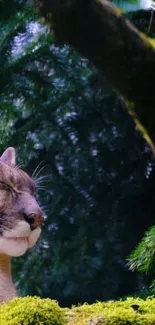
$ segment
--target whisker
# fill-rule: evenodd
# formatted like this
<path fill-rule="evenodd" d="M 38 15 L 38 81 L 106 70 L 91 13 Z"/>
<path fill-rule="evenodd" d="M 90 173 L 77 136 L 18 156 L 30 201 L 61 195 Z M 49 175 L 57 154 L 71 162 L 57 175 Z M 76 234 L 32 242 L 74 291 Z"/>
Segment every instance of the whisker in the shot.
<path fill-rule="evenodd" d="M 41 172 L 47 165 L 47 164 L 43 166 L 37 171 L 35 175 L 32 176 L 36 178 L 38 177 L 38 176 Z"/>
<path fill-rule="evenodd" d="M 37 186 L 37 191 L 42 190 L 46 190 L 47 192 L 47 188 L 44 186 L 39 186 L 38 188 Z"/>
<path fill-rule="evenodd" d="M 39 186 L 37 189 L 37 192 L 42 191 L 46 191 L 44 192 L 49 193 L 49 189 L 47 187 L 43 186 Z"/>
<path fill-rule="evenodd" d="M 40 176 L 37 178 L 36 177 L 37 180 L 40 179 L 49 177 L 53 174 L 51 173 L 52 174 L 48 174 Z"/>
<path fill-rule="evenodd" d="M 15 165 L 15 168 L 20 168 L 24 166 L 24 165 L 21 161 L 21 163 Z"/>
<path fill-rule="evenodd" d="M 8 227 L 13 225 L 10 223 L 8 223 L 7 226 L 3 225 L 2 226 L 0 229 L 3 231 L 5 231 L 12 232 L 10 231 L 13 230 Z"/>
<path fill-rule="evenodd" d="M 37 181 L 34 183 L 37 185 L 44 183 L 47 183 L 51 181 L 52 180 L 46 179 L 43 180 Z"/>
<path fill-rule="evenodd" d="M 44 161 L 41 161 L 37 166 L 34 171 L 32 175 L 32 177 L 34 177 L 36 172 L 37 172 L 38 169 Z"/>
<path fill-rule="evenodd" d="M 48 210 L 48 205 L 47 204 L 45 205 L 41 205 L 41 209 L 45 212 L 49 211 Z"/>
<path fill-rule="evenodd" d="M 52 174 L 48 174 L 46 175 L 41 176 L 37 178 L 35 178 L 35 180 L 36 182 L 42 180 L 44 180 L 45 179 L 46 181 L 46 178 L 50 179 L 48 178 L 52 176 Z"/>

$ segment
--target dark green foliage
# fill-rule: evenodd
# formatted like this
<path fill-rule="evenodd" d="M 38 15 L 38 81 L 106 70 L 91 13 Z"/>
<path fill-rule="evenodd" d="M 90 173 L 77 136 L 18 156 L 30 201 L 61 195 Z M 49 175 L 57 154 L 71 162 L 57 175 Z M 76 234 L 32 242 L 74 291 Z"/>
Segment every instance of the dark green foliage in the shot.
<path fill-rule="evenodd" d="M 155 226 L 154 226 L 149 230 L 148 230 L 136 249 L 133 253 L 130 254 L 129 261 L 130 268 L 131 270 L 135 270 L 137 269 L 142 272 L 145 272 L 149 274 L 155 275 Z"/>
<path fill-rule="evenodd" d="M 11 0 L 0 11 L 2 16 L 0 34 L 4 36 L 0 51 L 1 62 L 0 71 L 1 75 L 0 94 L 0 130 L 1 148 L 11 145 L 16 147 L 19 161 L 31 175 L 39 163 L 43 169 L 37 177 L 47 175 L 38 188 L 38 197 L 47 214 L 41 240 L 27 255 L 14 261 L 14 278 L 21 294 L 39 295 L 56 299 L 63 305 L 68 305 L 79 302 L 108 299 L 132 293 L 143 284 L 143 279 L 138 282 L 139 277 L 128 270 L 125 259 L 138 243 L 147 227 L 154 223 L 154 163 L 151 158 L 151 154 L 127 113 L 123 103 L 98 75 L 87 60 L 82 58 L 66 46 L 60 48 L 54 41 L 53 35 L 48 33 L 48 28 L 40 23 L 28 3 L 16 0 L 14 4 Z"/>

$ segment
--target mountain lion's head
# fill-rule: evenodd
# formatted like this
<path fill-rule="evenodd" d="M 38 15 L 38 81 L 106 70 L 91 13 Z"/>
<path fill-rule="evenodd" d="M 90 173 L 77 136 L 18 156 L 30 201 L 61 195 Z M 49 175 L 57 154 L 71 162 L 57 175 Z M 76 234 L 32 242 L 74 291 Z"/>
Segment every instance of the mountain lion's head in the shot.
<path fill-rule="evenodd" d="M 15 152 L 14 148 L 9 147 L 3 154 L 0 158 L 0 254 L 4 254 L 10 256 L 18 256 L 22 255 L 26 252 L 28 248 L 32 247 L 36 242 L 39 236 L 41 231 L 40 226 L 43 220 L 43 214 L 35 198 L 35 184 L 31 177 L 26 173 L 16 166 L 15 161 Z"/>

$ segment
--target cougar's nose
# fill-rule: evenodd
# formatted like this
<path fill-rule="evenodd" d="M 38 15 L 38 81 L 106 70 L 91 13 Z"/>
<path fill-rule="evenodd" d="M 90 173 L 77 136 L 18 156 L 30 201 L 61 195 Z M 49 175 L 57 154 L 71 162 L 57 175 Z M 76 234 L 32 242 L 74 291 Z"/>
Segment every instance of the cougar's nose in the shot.
<path fill-rule="evenodd" d="M 25 213 L 24 216 L 25 221 L 29 223 L 31 230 L 33 230 L 40 226 L 42 225 L 40 224 L 42 224 L 44 220 L 42 215 L 41 213 L 35 214 L 37 213 L 33 213 L 26 215 Z"/>

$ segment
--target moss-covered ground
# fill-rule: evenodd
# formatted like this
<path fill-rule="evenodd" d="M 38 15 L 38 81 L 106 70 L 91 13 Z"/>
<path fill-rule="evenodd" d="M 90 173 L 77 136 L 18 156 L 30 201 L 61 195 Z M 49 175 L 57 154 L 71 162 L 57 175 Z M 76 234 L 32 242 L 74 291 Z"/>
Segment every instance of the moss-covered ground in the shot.
<path fill-rule="evenodd" d="M 155 325 L 155 298 L 151 297 L 144 300 L 137 298 L 129 298 L 124 301 L 97 302 L 91 305 L 86 304 L 79 306 L 74 306 L 70 309 L 66 308 L 60 308 L 57 302 L 47 299 L 41 299 L 38 297 L 26 297 L 24 298 L 17 298 L 7 304 L 3 304 L 0 309 L 0 325 Z"/>

